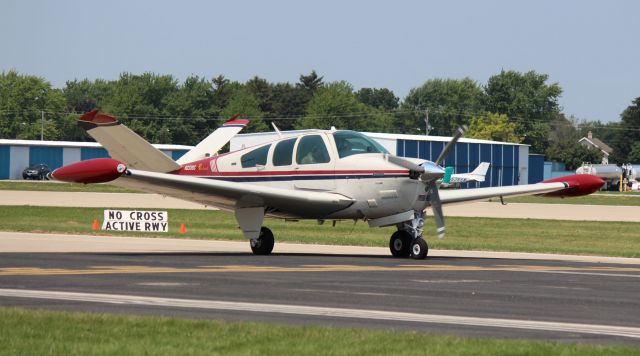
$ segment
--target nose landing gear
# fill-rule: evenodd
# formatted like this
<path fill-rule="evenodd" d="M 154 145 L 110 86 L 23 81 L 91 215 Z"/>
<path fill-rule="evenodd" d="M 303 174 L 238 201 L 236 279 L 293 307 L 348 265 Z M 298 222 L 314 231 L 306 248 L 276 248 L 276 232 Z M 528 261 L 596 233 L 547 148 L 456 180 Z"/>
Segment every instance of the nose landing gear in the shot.
<path fill-rule="evenodd" d="M 416 212 L 414 219 L 397 225 L 398 230 L 391 236 L 389 246 L 391 252 L 394 257 L 411 257 L 415 259 L 425 259 L 428 253 L 428 246 L 426 241 L 422 237 L 424 221 L 424 212 Z"/>

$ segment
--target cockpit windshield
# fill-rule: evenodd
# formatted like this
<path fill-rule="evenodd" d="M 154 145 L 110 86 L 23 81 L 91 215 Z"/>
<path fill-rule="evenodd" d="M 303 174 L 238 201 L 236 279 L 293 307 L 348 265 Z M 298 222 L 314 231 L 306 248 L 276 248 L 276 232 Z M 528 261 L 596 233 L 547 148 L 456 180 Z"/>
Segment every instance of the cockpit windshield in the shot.
<path fill-rule="evenodd" d="M 367 153 L 388 153 L 388 151 L 374 140 L 360 133 L 353 131 L 348 131 L 337 131 L 333 134 L 335 143 L 339 154 L 339 158 L 343 158 L 351 155 Z"/>

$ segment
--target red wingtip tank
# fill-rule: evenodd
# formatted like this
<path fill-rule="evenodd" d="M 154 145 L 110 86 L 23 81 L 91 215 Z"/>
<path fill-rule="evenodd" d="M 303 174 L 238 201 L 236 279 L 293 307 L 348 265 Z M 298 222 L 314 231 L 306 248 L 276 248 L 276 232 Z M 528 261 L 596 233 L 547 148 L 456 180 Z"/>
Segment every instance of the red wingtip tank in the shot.
<path fill-rule="evenodd" d="M 64 166 L 57 169 L 50 173 L 50 178 L 60 181 L 75 183 L 102 183 L 111 181 L 116 179 L 126 172 L 127 168 L 125 164 L 117 160 L 109 158 L 98 158 L 83 161 Z"/>
<path fill-rule="evenodd" d="M 558 191 L 542 194 L 542 196 L 551 197 L 574 197 L 588 195 L 598 191 L 603 186 L 604 182 L 602 179 L 596 176 L 587 174 L 578 174 L 574 175 L 566 176 L 545 180 L 541 183 L 561 182 L 566 184 L 567 188 Z"/>

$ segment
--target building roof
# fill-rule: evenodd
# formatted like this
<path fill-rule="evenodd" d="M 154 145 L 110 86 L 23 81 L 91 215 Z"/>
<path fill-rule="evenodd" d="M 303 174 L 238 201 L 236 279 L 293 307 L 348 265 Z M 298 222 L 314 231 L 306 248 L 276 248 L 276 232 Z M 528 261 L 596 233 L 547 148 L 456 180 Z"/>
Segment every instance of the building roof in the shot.
<path fill-rule="evenodd" d="M 378 133 L 362 132 L 370 137 L 386 139 L 397 139 L 408 140 L 425 141 L 448 142 L 453 138 L 445 136 L 417 135 L 404 134 L 384 133 Z M 497 141 L 479 139 L 467 138 L 462 137 L 458 142 L 463 143 L 471 143 L 494 144 L 506 145 L 525 146 L 529 146 L 531 145 L 517 143 Z"/>
<path fill-rule="evenodd" d="M 593 137 L 589 138 L 590 137 L 584 137 L 579 140 L 579 142 L 583 142 L 585 141 L 594 146 L 600 149 L 606 153 L 610 155 L 613 151 L 613 149 L 609 146 L 597 138 Z"/>
<path fill-rule="evenodd" d="M 408 134 L 382 133 L 366 132 L 361 132 L 370 137 L 382 139 L 396 139 L 407 140 L 426 141 L 447 142 L 451 141 L 451 137 L 441 136 L 410 135 Z M 467 138 L 462 137 L 458 142 L 463 143 L 471 143 L 494 144 L 520 146 L 528 146 L 530 145 L 516 143 Z M 328 130 L 304 129 L 306 130 L 299 130 L 281 131 L 284 136 L 298 135 L 306 133 L 317 132 L 332 132 Z M 277 133 L 271 131 L 269 132 L 265 132 L 240 134 L 236 137 L 267 136 L 267 137 L 277 135 Z"/>
<path fill-rule="evenodd" d="M 0 146 L 36 146 L 59 147 L 101 148 L 103 146 L 96 142 L 85 142 L 63 141 L 51 141 L 29 140 L 0 139 Z M 153 144 L 154 147 L 163 150 L 189 150 L 193 148 L 193 146 L 166 144 Z"/>

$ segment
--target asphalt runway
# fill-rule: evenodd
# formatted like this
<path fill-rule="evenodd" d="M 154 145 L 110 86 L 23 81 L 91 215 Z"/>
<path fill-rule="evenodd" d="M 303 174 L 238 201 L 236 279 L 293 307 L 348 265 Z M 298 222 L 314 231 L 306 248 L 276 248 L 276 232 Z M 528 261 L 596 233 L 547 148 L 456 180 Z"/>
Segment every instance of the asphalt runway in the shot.
<path fill-rule="evenodd" d="M 339 247 L 325 250 L 312 245 L 280 250 L 270 256 L 251 256 L 248 246 L 216 251 L 204 246 L 172 250 L 165 244 L 162 251 L 145 252 L 143 248 L 127 253 L 127 244 L 140 240 L 119 238 L 117 249 L 90 252 L 94 238 L 73 237 L 76 245 L 88 245 L 72 252 L 49 250 L 26 238 L 24 233 L 25 248 L 0 254 L 0 305 L 61 310 L 160 315 L 231 320 L 243 320 L 292 324 L 311 324 L 425 331 L 441 334 L 510 338 L 525 338 L 579 342 L 640 344 L 640 262 L 636 259 L 591 259 L 598 262 L 579 262 L 551 256 L 547 259 L 497 258 L 488 254 L 452 253 L 446 256 L 436 254 L 424 261 L 393 258 L 376 252 L 356 254 L 341 252 Z M 0 237 L 16 245 L 9 232 Z"/>

